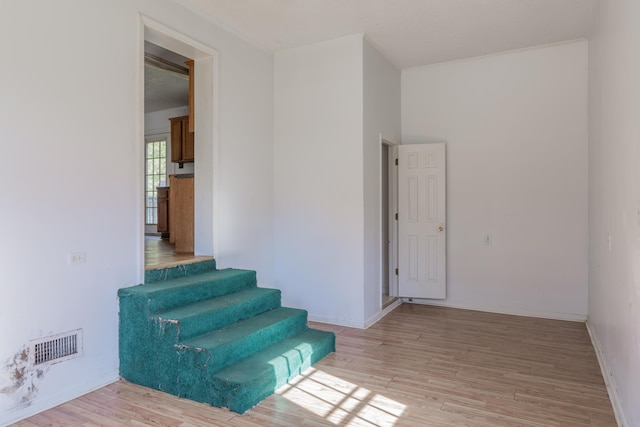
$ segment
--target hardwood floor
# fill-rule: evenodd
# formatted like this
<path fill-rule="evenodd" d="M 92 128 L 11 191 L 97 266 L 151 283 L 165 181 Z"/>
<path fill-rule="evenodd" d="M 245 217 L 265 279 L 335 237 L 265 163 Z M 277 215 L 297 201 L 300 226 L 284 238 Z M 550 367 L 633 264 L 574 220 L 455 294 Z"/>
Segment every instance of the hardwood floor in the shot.
<path fill-rule="evenodd" d="M 207 259 L 211 259 L 211 257 L 194 256 L 193 254 L 175 254 L 175 245 L 171 244 L 167 239 L 161 239 L 155 236 L 145 236 L 145 270 L 172 267 L 177 265 L 201 261 Z"/>
<path fill-rule="evenodd" d="M 364 330 L 313 323 L 312 326 L 337 332 L 337 350 L 243 416 L 120 381 L 17 424 L 25 427 L 51 425 L 86 426 L 433 426 L 441 427 L 450 426 L 616 426 L 610 402 L 585 325 L 581 323 L 512 316 L 430 306 L 403 304 L 371 328 Z"/>

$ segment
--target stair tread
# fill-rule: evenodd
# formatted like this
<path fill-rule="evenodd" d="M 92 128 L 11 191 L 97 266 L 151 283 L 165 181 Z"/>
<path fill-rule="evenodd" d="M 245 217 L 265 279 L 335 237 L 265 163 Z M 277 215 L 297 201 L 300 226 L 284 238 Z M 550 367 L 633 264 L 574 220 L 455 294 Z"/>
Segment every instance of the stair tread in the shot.
<path fill-rule="evenodd" d="M 275 289 L 263 288 L 250 288 L 210 299 L 182 306 L 172 309 L 160 312 L 156 316 L 163 319 L 182 320 L 208 312 L 218 310 L 241 302 L 247 299 L 255 298 L 273 293 L 278 293 L 279 291 Z"/>
<path fill-rule="evenodd" d="M 226 367 L 214 373 L 212 377 L 231 383 L 239 384 L 247 382 L 273 370 L 278 358 L 282 358 L 282 362 L 296 370 L 296 366 L 291 366 L 292 360 L 297 360 L 302 364 L 300 357 L 300 353 L 307 353 L 311 351 L 309 347 L 330 337 L 333 333 L 315 329 L 307 328 L 302 331 L 232 365 Z"/>
<path fill-rule="evenodd" d="M 193 286 L 197 286 L 206 283 L 217 280 L 239 277 L 250 274 L 255 274 L 250 270 L 228 269 L 222 269 L 189 276 L 181 277 L 158 282 L 125 288 L 119 290 L 119 296 L 135 294 L 151 295 L 155 293 L 171 289 Z"/>
<path fill-rule="evenodd" d="M 220 370 L 209 377 L 213 393 L 210 402 L 216 406 L 226 407 L 235 412 L 242 413 L 253 407 L 285 384 L 290 381 L 327 355 L 335 350 L 335 337 L 334 333 L 313 329 L 306 328 L 296 334 L 277 343 L 245 359 Z"/>
<path fill-rule="evenodd" d="M 228 344 L 255 332 L 275 324 L 292 316 L 306 316 L 306 311 L 287 307 L 280 307 L 237 322 L 228 326 L 185 341 L 181 343 L 184 346 L 213 350 L 218 347 Z"/>

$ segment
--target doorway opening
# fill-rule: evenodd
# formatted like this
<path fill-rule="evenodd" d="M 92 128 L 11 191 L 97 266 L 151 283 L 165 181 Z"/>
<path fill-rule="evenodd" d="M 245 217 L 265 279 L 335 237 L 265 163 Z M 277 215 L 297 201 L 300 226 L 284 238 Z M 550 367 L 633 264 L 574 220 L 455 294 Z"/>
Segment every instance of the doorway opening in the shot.
<path fill-rule="evenodd" d="M 382 256 L 381 265 L 381 308 L 385 308 L 395 301 L 397 297 L 397 256 L 398 252 L 397 241 L 397 166 L 396 162 L 397 154 L 397 146 L 392 143 L 381 138 L 381 242 L 381 252 Z"/>
<path fill-rule="evenodd" d="M 170 267 L 213 257 L 214 211 L 214 193 L 213 188 L 216 160 L 213 155 L 216 142 L 214 135 L 214 123 L 217 119 L 213 87 L 217 61 L 216 51 L 143 16 L 144 34 L 144 63 L 141 67 L 144 81 L 144 145 L 144 165 L 142 169 L 144 176 L 144 236 L 144 270 Z M 164 155 L 148 157 L 149 140 L 161 140 L 165 138 L 166 144 L 158 144 Z M 159 171 L 152 179 L 148 177 L 150 168 L 152 172 Z"/>

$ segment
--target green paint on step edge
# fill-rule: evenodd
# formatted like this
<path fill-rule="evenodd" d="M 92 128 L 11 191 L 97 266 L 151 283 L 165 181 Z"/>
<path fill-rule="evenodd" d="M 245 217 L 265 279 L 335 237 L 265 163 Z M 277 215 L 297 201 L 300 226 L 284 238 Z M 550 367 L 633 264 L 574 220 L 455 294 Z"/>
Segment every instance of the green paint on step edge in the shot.
<path fill-rule="evenodd" d="M 180 265 L 173 267 L 150 270 L 145 271 L 144 283 L 147 284 L 168 280 L 175 278 L 196 275 L 204 272 L 216 270 L 216 262 L 212 259 L 188 264 Z"/>

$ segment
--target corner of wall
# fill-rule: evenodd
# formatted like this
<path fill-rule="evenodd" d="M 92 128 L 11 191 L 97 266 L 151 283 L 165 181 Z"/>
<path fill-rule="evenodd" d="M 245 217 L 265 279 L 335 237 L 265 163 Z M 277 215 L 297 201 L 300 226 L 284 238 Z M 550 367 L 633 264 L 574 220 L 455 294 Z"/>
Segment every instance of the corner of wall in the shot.
<path fill-rule="evenodd" d="M 595 329 L 587 317 L 585 324 L 595 351 L 597 358 L 613 409 L 615 417 L 619 427 L 630 427 L 625 418 L 622 402 L 618 393 L 618 388 L 612 372 L 608 365 L 607 360 L 597 337 Z"/>

